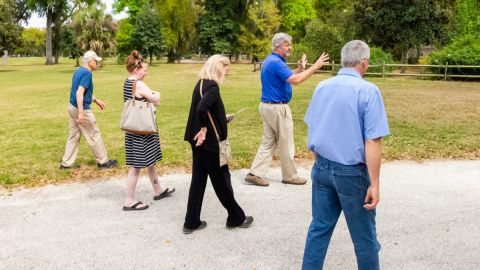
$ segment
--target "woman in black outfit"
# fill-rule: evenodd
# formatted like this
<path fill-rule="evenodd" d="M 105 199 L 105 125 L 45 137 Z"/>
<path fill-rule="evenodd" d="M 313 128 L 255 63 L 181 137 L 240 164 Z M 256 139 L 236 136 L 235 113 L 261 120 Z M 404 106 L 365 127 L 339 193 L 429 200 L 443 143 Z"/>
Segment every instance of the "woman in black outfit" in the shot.
<path fill-rule="evenodd" d="M 200 220 L 201 209 L 208 176 L 210 176 L 214 190 L 218 198 L 229 214 L 225 225 L 229 228 L 240 227 L 245 229 L 253 223 L 253 217 L 245 216 L 244 212 L 235 200 L 228 165 L 220 167 L 219 162 L 219 149 L 216 135 L 208 116 L 207 111 L 211 113 L 214 123 L 219 134 L 220 140 L 225 140 L 227 136 L 227 120 L 223 103 L 220 94 L 219 84 L 221 84 L 229 71 L 230 58 L 220 55 L 213 55 L 206 62 L 199 73 L 200 79 L 194 88 L 188 121 L 184 139 L 191 144 L 193 161 L 192 168 L 192 177 L 183 232 L 187 234 L 206 227 L 207 223 Z"/>

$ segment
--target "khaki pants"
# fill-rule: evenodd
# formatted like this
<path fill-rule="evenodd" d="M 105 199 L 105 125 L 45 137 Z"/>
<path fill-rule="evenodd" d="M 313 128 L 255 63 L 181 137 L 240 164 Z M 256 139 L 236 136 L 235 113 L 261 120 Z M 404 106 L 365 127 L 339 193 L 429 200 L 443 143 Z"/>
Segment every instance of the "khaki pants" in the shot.
<path fill-rule="evenodd" d="M 81 133 L 84 136 L 95 157 L 98 164 L 103 164 L 108 161 L 106 150 L 97 125 L 95 117 L 91 110 L 84 110 L 87 119 L 88 120 L 80 124 L 76 122 L 78 115 L 78 109 L 70 104 L 68 110 L 70 117 L 69 135 L 66 144 L 65 153 L 62 160 L 62 165 L 66 167 L 72 166 L 77 156 Z"/>
<path fill-rule="evenodd" d="M 270 165 L 274 152 L 278 147 L 283 180 L 291 180 L 298 177 L 294 162 L 294 156 L 293 123 L 291 111 L 288 104 L 274 104 L 260 103 L 259 111 L 263 120 L 264 132 L 261 144 L 257 152 L 251 167 L 250 173 L 263 178 Z"/>

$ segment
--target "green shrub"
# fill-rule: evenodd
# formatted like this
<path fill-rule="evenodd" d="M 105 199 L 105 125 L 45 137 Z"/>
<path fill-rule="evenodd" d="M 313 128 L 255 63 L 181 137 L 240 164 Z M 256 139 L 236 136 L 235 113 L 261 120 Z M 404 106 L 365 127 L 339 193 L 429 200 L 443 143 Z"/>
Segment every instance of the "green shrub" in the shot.
<path fill-rule="evenodd" d="M 388 64 L 394 64 L 395 62 L 393 57 L 391 53 L 386 52 L 380 48 L 375 47 L 371 47 L 373 48 L 370 48 L 370 54 L 369 65 L 371 65 L 371 67 L 369 67 L 368 72 L 377 73 L 381 73 L 383 68 L 382 66 L 376 67 L 372 66 L 375 65 L 383 65 L 383 63 Z M 396 68 L 392 66 L 386 66 L 385 71 L 391 72 Z"/>
<path fill-rule="evenodd" d="M 429 57 L 429 63 L 435 65 L 444 65 L 446 62 L 449 65 L 480 65 L 480 40 L 471 35 L 464 35 L 466 36 L 459 37 L 453 40 L 453 42 L 440 51 L 433 52 Z M 480 68 L 448 68 L 448 74 L 453 75 L 476 75 L 480 74 Z M 432 68 L 432 72 L 439 73 L 445 72 L 443 68 Z"/>
<path fill-rule="evenodd" d="M 317 21 L 310 24 L 307 28 L 307 32 L 304 38 L 300 42 L 299 44 L 294 44 L 294 49 L 289 62 L 299 60 L 304 52 L 307 56 L 309 63 L 312 63 L 324 52 L 328 53 L 330 58 L 330 62 L 340 63 L 340 51 L 344 43 L 340 33 L 335 27 Z"/>
<path fill-rule="evenodd" d="M 301 58 L 303 54 L 306 54 L 307 56 L 308 63 L 312 64 L 311 63 L 318 58 L 318 55 L 316 55 L 316 50 L 308 46 L 303 43 L 299 43 L 297 44 L 293 44 L 293 48 L 290 56 L 288 60 L 286 61 L 294 63 L 295 62 Z"/>

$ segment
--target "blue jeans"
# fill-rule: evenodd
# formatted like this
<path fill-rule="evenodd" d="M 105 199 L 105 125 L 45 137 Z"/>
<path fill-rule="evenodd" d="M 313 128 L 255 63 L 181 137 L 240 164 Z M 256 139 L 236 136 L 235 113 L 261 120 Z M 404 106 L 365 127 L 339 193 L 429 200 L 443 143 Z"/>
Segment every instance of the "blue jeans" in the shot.
<path fill-rule="evenodd" d="M 316 161 L 312 169 L 312 220 L 307 237 L 302 266 L 303 270 L 322 269 L 330 240 L 340 214 L 343 210 L 347 224 L 354 246 L 357 261 L 358 269 L 363 270 L 379 270 L 379 260 L 378 253 L 381 247 L 377 240 L 375 222 L 376 210 L 368 210 L 364 208 L 366 193 L 370 183 L 367 169 L 365 164 L 349 166 L 334 162 L 317 155 Z"/>

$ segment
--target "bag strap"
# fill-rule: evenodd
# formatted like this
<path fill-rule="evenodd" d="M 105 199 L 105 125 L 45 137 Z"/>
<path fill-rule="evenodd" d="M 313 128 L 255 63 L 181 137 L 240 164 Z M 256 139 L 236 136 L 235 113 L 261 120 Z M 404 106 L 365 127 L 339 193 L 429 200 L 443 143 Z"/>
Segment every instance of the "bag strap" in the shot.
<path fill-rule="evenodd" d="M 139 80 L 135 79 L 134 78 L 132 85 L 132 104 L 134 107 L 136 99 L 135 95 L 137 88 L 137 81 Z M 149 103 L 147 99 L 146 102 L 147 101 L 146 103 L 147 109 L 150 105 L 150 101 Z"/>
<path fill-rule="evenodd" d="M 217 140 L 220 141 L 219 135 L 218 133 L 212 117 L 210 111 L 207 111 L 208 116 L 211 123 L 213 127 Z M 200 84 L 200 93 L 202 99 L 203 97 L 203 79 L 201 79 Z"/>
<path fill-rule="evenodd" d="M 132 83 L 132 94 L 131 92 L 132 98 L 132 104 L 134 107 L 135 103 L 135 99 L 136 101 L 135 97 L 136 87 L 137 80 L 135 78 Z"/>

